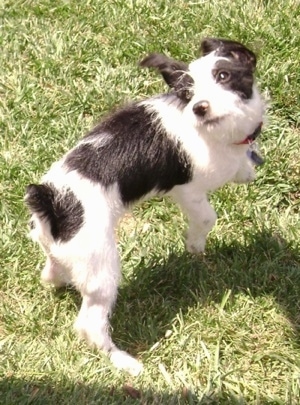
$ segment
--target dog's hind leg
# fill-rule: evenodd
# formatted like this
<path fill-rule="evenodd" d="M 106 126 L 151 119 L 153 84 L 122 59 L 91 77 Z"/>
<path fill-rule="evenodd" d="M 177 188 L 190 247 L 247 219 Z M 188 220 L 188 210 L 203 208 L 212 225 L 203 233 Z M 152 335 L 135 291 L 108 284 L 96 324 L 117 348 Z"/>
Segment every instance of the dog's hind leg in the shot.
<path fill-rule="evenodd" d="M 46 283 L 49 283 L 58 288 L 62 287 L 70 283 L 70 282 L 66 276 L 66 269 L 52 257 L 47 255 L 47 257 L 46 262 L 41 274 L 41 280 Z"/>
<path fill-rule="evenodd" d="M 188 215 L 189 225 L 187 232 L 186 245 L 188 251 L 192 253 L 200 253 L 204 252 L 205 248 L 207 234 L 210 232 L 216 222 L 217 216 L 207 199 L 206 194 L 194 192 L 187 185 L 185 186 L 178 187 L 176 193 L 173 194 L 174 198 L 180 205 L 183 211 Z"/>
<path fill-rule="evenodd" d="M 101 249 L 90 253 L 88 261 L 81 261 L 80 266 L 86 265 L 86 269 L 82 268 L 76 277 L 76 284 L 82 295 L 82 304 L 76 321 L 74 326 L 80 336 L 86 339 L 88 343 L 104 351 L 110 358 L 114 366 L 119 369 L 123 369 L 134 375 L 138 375 L 142 370 L 142 364 L 125 352 L 118 349 L 112 341 L 110 334 L 109 316 L 115 303 L 120 275 L 120 270 L 119 259 L 116 245 L 112 229 L 112 234 L 109 239 L 106 231 L 105 241 L 97 241 Z"/>
<path fill-rule="evenodd" d="M 83 297 L 81 308 L 74 326 L 80 336 L 86 340 L 89 344 L 102 350 L 109 356 L 112 363 L 117 369 L 128 371 L 131 375 L 139 375 L 143 368 L 142 364 L 124 351 L 118 349 L 112 341 L 109 328 L 110 328 L 108 317 L 112 305 L 111 298 L 106 295 L 105 291 L 102 289 L 91 294 L 85 295 Z"/>

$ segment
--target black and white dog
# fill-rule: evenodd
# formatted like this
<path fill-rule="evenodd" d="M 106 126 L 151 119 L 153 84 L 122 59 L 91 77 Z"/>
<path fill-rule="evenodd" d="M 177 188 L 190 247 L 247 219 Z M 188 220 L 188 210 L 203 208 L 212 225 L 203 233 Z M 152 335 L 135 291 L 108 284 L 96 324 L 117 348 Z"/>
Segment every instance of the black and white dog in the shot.
<path fill-rule="evenodd" d="M 82 305 L 75 324 L 77 331 L 91 344 L 105 351 L 115 366 L 136 375 L 142 370 L 142 365 L 127 353 L 118 349 L 111 340 L 108 319 L 116 299 L 120 275 L 120 266 L 115 237 L 115 228 L 121 216 L 137 201 L 157 195 L 170 195 L 182 208 L 189 218 L 186 246 L 190 252 L 196 253 L 204 251 L 206 236 L 216 222 L 216 214 L 207 199 L 207 192 L 214 190 L 229 182 L 246 183 L 255 179 L 254 164 L 249 153 L 249 145 L 260 132 L 265 110 L 264 102 L 254 82 L 256 55 L 240 43 L 228 40 L 209 38 L 201 41 L 202 56 L 188 65 L 160 54 L 151 54 L 140 63 L 142 67 L 157 68 L 171 89 L 169 93 L 130 104 L 118 110 L 98 125 L 59 161 L 53 164 L 50 170 L 42 179 L 41 185 L 28 185 L 25 200 L 31 212 L 31 237 L 40 244 L 47 257 L 46 263 L 42 273 L 42 279 L 58 287 L 68 283 L 74 285 L 82 294 Z"/>

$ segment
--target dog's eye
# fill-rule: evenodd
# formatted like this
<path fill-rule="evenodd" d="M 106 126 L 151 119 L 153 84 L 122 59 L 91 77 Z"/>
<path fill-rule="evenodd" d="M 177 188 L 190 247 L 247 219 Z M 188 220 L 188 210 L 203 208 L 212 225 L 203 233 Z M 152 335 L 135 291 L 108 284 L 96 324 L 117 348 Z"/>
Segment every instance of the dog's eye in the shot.
<path fill-rule="evenodd" d="M 217 82 L 225 83 L 225 82 L 229 81 L 231 76 L 229 72 L 225 71 L 220 71 L 219 73 L 218 71 L 217 78 Z"/>

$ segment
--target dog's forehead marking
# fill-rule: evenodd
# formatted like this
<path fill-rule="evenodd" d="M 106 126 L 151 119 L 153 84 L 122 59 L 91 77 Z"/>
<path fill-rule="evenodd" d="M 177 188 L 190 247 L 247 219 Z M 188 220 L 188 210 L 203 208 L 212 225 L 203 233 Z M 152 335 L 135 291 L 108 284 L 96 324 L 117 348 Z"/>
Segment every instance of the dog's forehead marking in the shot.
<path fill-rule="evenodd" d="M 199 98 L 212 96 L 215 92 L 219 92 L 219 96 L 215 95 L 215 97 L 219 97 L 221 89 L 223 91 L 231 92 L 234 95 L 246 100 L 251 98 L 253 93 L 253 87 L 254 81 L 253 72 L 250 66 L 238 60 L 228 57 L 218 55 L 217 51 L 215 51 L 194 61 L 189 66 L 189 74 L 193 79 L 195 84 L 194 87 L 195 92 L 199 94 Z M 230 72 L 230 79 L 226 83 L 219 82 L 218 74 L 223 71 Z"/>
<path fill-rule="evenodd" d="M 209 54 L 198 59 L 194 61 L 189 64 L 189 71 L 194 78 L 197 78 L 197 75 L 201 74 L 210 76 L 209 75 L 214 69 L 225 68 L 228 70 L 233 69 L 244 69 L 247 67 L 237 60 L 223 56 L 218 56 L 217 51 L 214 51 Z"/>
<path fill-rule="evenodd" d="M 216 65 L 218 61 L 226 61 L 231 62 L 228 58 L 217 56 L 215 52 L 213 52 L 210 54 L 202 57 L 190 63 L 189 67 L 189 71 L 192 77 L 197 80 L 197 78 L 201 80 L 201 76 L 203 78 L 205 75 L 205 80 L 212 76 L 212 72 Z"/>

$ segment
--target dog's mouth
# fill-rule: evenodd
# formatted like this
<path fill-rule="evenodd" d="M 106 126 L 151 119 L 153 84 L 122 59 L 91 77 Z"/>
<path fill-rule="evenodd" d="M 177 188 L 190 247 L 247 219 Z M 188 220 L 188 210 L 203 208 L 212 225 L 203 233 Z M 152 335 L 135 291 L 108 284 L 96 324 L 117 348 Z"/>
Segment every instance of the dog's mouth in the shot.
<path fill-rule="evenodd" d="M 252 144 L 260 134 L 262 130 L 262 126 L 263 124 L 261 121 L 258 126 L 256 128 L 253 133 L 247 136 L 246 137 L 243 141 L 236 143 L 237 145 Z"/>
<path fill-rule="evenodd" d="M 226 117 L 226 115 L 222 116 L 221 116 L 209 118 L 203 118 L 202 122 L 201 123 L 206 126 L 215 126 L 221 123 Z"/>
<path fill-rule="evenodd" d="M 203 120 L 203 124 L 206 125 L 216 125 L 220 123 L 221 119 L 220 117 L 215 117 L 217 118 L 211 118 Z"/>

